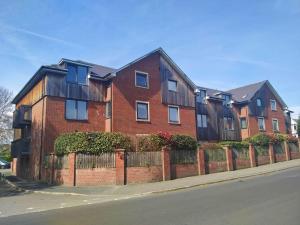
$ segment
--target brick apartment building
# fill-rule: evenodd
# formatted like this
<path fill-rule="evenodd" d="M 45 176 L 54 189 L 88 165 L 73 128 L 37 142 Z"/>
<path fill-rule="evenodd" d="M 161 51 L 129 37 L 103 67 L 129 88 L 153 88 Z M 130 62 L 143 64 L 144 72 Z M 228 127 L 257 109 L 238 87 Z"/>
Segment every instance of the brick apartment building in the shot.
<path fill-rule="evenodd" d="M 38 180 L 44 176 L 42 161 L 45 155 L 53 152 L 55 138 L 62 133 L 78 131 L 92 131 L 121 132 L 130 136 L 134 139 L 139 135 L 152 133 L 160 131 L 167 131 L 173 134 L 185 134 L 195 137 L 200 141 L 239 140 L 262 131 L 270 132 L 277 131 L 288 134 L 290 119 L 286 105 L 268 81 L 224 92 L 196 86 L 164 51 L 160 48 L 141 57 L 118 69 L 111 68 L 77 60 L 62 59 L 58 64 L 41 67 L 12 101 L 16 106 L 13 125 L 14 131 L 14 140 L 12 144 L 12 156 L 18 159 L 17 163 L 22 177 Z"/>
<path fill-rule="evenodd" d="M 55 138 L 62 133 L 78 131 L 94 131 L 121 132 L 134 137 L 140 134 L 147 134 L 162 131 L 168 131 L 173 134 L 179 133 L 196 137 L 196 129 L 194 84 L 160 47 L 159 48 L 119 69 L 115 69 L 85 62 L 62 59 L 57 65 L 42 66 L 12 101 L 16 106 L 13 126 L 15 130 L 15 136 L 12 145 L 12 157 L 18 157 L 18 161 L 23 177 L 34 179 L 39 179 L 43 178 L 42 160 L 46 154 L 53 152 Z"/>
<path fill-rule="evenodd" d="M 205 141 L 241 140 L 254 135 L 260 132 L 273 133 L 279 132 L 280 133 L 291 134 L 290 126 L 291 120 L 291 116 L 286 104 L 279 95 L 268 80 L 226 91 L 221 91 L 202 87 L 198 87 L 199 93 L 196 100 L 197 122 L 197 135 L 199 141 Z"/>

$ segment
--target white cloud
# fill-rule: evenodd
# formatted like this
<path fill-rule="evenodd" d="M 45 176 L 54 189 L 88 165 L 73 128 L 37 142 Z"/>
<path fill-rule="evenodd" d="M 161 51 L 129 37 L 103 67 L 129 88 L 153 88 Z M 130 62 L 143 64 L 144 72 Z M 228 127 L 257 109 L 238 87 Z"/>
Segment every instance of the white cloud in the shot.
<path fill-rule="evenodd" d="M 6 25 L 0 23 L 0 27 L 8 31 L 12 31 L 28 35 L 39 38 L 45 40 L 62 44 L 73 47 L 81 47 L 80 45 L 67 41 L 54 37 L 47 35 L 42 34 L 25 29 L 20 28 L 12 26 Z"/>

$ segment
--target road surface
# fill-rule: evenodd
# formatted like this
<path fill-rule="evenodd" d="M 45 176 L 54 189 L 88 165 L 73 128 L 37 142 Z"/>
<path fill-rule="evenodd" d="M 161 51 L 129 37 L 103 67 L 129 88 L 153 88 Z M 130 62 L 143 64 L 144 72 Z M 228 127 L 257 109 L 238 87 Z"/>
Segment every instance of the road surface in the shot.
<path fill-rule="evenodd" d="M 247 225 L 300 225 L 300 168 L 297 168 L 269 175 L 261 176 L 254 178 L 189 189 L 161 194 L 155 194 L 139 198 L 123 200 L 117 200 L 113 202 L 53 210 L 42 212 L 13 216 L 4 218 L 0 218 L 0 225 L 55 225 L 135 225 Z"/>

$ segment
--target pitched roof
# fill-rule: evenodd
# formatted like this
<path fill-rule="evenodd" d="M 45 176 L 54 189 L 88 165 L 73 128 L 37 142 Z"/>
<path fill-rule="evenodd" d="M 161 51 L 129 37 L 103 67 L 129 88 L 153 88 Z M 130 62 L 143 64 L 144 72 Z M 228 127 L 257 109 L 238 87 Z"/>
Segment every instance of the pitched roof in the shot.
<path fill-rule="evenodd" d="M 248 85 L 233 89 L 226 91 L 232 94 L 232 99 L 238 102 L 243 102 L 250 101 L 256 93 L 267 81 L 266 80 L 260 82 Z"/>
<path fill-rule="evenodd" d="M 67 73 L 67 70 L 63 69 L 61 66 L 57 65 L 42 65 L 37 71 L 24 86 L 21 90 L 14 98 L 12 101 L 12 104 L 17 104 L 26 93 L 28 93 L 33 87 L 43 76 L 46 72 L 54 72 L 57 74 L 63 74 Z"/>
<path fill-rule="evenodd" d="M 167 54 L 161 47 L 158 48 L 148 53 L 143 56 L 136 59 L 131 62 L 120 68 L 116 71 L 114 72 L 116 73 L 124 69 L 141 60 L 155 53 L 159 53 L 170 65 L 174 68 L 183 79 L 188 84 L 194 89 L 196 88 L 196 86 L 193 82 L 180 68 Z"/>

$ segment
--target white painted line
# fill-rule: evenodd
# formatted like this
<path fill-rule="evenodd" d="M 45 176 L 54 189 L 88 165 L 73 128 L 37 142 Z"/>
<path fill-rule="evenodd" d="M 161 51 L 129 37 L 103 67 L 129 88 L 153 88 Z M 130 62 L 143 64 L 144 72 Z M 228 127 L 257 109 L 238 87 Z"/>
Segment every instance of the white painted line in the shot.
<path fill-rule="evenodd" d="M 30 207 L 28 208 L 26 209 L 28 210 L 33 210 L 35 208 Z"/>
<path fill-rule="evenodd" d="M 83 200 L 83 202 L 87 202 L 89 200 Z"/>

